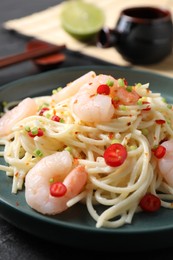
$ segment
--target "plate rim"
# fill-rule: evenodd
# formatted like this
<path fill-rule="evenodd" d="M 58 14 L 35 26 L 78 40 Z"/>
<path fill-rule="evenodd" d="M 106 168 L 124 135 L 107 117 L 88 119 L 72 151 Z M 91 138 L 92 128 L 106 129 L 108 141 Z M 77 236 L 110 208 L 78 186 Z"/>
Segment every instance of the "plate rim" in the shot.
<path fill-rule="evenodd" d="M 162 74 L 158 72 L 152 71 L 148 69 L 143 70 L 142 68 L 127 67 L 112 65 L 86 65 L 84 66 L 79 66 L 65 67 L 42 72 L 37 74 L 27 76 L 2 85 L 1 87 L 0 85 L 0 93 L 4 88 L 8 88 L 14 84 L 20 83 L 20 82 L 32 79 L 33 78 L 38 79 L 57 72 L 74 71 L 88 70 L 100 69 L 106 69 L 115 70 L 122 71 L 120 70 L 129 71 L 153 76 L 157 76 L 158 78 L 162 78 L 171 80 L 172 79 L 173 81 L 173 77 L 163 74 Z"/>
<path fill-rule="evenodd" d="M 76 71 L 90 70 L 105 69 L 110 70 L 127 71 L 136 73 L 140 73 L 144 75 L 149 75 L 153 76 L 153 75 L 159 78 L 163 78 L 166 80 L 171 80 L 173 83 L 173 78 L 171 77 L 148 71 L 134 68 L 125 68 L 113 66 L 97 65 L 92 65 L 88 66 L 78 66 L 63 68 L 61 68 L 49 71 L 38 74 L 25 77 L 6 84 L 1 87 L 0 88 L 0 94 L 5 89 L 10 88 L 14 86 L 19 83 L 24 82 L 28 80 L 30 81 L 32 79 L 38 80 L 41 78 L 47 77 L 47 75 L 53 75 L 57 72 L 58 73 L 65 73 L 71 71 L 75 72 Z M 127 230 L 115 229 L 104 228 L 98 229 L 94 227 L 83 227 L 79 226 L 76 224 L 64 223 L 63 221 L 55 219 L 45 218 L 45 216 L 40 214 L 36 215 L 28 214 L 25 210 L 21 211 L 17 207 L 17 214 L 20 214 L 22 212 L 22 214 L 32 219 L 35 218 L 42 221 L 47 223 L 51 221 L 52 222 L 48 224 L 54 225 L 56 221 L 60 222 L 61 228 L 64 227 L 67 229 L 69 228 L 73 230 L 79 229 L 78 230 L 78 231 L 82 229 L 82 231 L 92 233 L 98 232 L 96 233 L 100 234 L 113 234 L 120 235 L 124 234 L 129 235 L 131 233 Z M 154 233 L 155 234 L 159 232 L 162 233 L 169 231 L 173 232 L 173 223 L 172 226 L 163 227 L 158 230 L 157 228 L 149 230 L 135 230 L 132 235 L 149 235 Z M 11 211 L 16 211 L 16 209 L 13 205 L 13 207 L 2 200 L 1 195 L 0 197 L 0 205 L 4 207 L 5 208 L 11 207 Z M 1 217 L 5 219 L 2 213 L 0 213 Z M 18 224 L 17 226 L 19 228 L 20 228 Z M 15 226 L 15 223 L 11 223 L 14 224 Z M 143 246 L 142 249 L 143 251 Z"/>

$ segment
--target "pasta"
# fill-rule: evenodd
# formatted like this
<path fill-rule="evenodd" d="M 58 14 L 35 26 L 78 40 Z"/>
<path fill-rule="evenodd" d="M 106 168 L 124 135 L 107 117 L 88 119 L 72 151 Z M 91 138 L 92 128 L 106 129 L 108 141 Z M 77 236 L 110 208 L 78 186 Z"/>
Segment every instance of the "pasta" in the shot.
<path fill-rule="evenodd" d="M 0 119 L 0 145 L 5 148 L 0 153 L 7 165 L 0 165 L 0 170 L 12 177 L 12 193 L 16 193 L 25 188 L 25 179 L 29 171 L 43 158 L 53 154 L 58 151 L 68 151 L 73 159 L 73 166 L 78 165 L 84 166 L 88 174 L 87 183 L 79 194 L 68 200 L 67 206 L 70 207 L 79 202 L 86 206 L 90 215 L 96 223 L 96 227 L 117 228 L 126 224 L 132 223 L 134 215 L 142 210 L 140 203 L 141 199 L 147 194 L 152 194 L 159 198 L 162 207 L 172 208 L 173 192 L 173 186 L 161 173 L 158 162 L 163 158 L 156 156 L 155 150 L 164 142 L 173 139 L 173 111 L 172 106 L 166 102 L 160 93 L 153 93 L 149 87 L 149 83 L 144 84 L 139 83 L 129 86 L 126 80 L 122 78 L 115 79 L 112 75 L 97 74 L 91 71 L 70 83 L 62 89 L 58 89 L 49 96 L 36 97 L 32 98 L 36 105 L 36 111 L 28 115 L 29 105 L 19 108 L 11 114 L 10 108 L 6 108 L 4 115 L 8 114 L 8 120 Z M 111 158 L 114 154 L 107 152 L 107 158 L 105 152 L 110 146 L 118 144 L 124 149 L 119 155 L 122 161 L 115 162 L 115 158 Z M 22 110 L 23 117 L 18 115 L 18 110 Z M 12 125 L 8 124 L 13 117 Z"/>

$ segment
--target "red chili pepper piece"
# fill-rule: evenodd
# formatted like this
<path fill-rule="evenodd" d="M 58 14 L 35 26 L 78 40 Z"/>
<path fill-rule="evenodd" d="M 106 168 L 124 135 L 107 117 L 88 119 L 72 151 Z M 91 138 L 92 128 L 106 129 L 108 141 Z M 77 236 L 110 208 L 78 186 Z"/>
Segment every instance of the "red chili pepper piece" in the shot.
<path fill-rule="evenodd" d="M 152 110 L 151 109 L 150 102 L 144 101 L 143 100 L 142 104 L 147 104 L 149 105 L 145 108 L 141 110 L 146 111 Z"/>
<path fill-rule="evenodd" d="M 156 122 L 156 123 L 161 125 L 162 124 L 163 124 L 167 121 L 160 119 L 154 121 Z"/>
<path fill-rule="evenodd" d="M 141 208 L 145 211 L 150 212 L 154 212 L 160 209 L 161 205 L 161 201 L 159 197 L 158 197 L 153 194 L 149 193 L 145 195 L 143 195 L 145 196 L 141 199 L 139 204 Z"/>
<path fill-rule="evenodd" d="M 124 82 L 125 86 L 128 86 L 128 83 L 126 79 L 124 77 Z"/>
<path fill-rule="evenodd" d="M 40 137 L 44 135 L 44 131 L 40 128 L 39 127 L 37 134 L 33 134 L 30 130 L 28 133 L 29 136 L 33 138 L 37 136 Z"/>
<path fill-rule="evenodd" d="M 119 107 L 121 103 L 119 99 L 115 100 L 112 99 L 112 104 L 116 110 L 117 108 L 118 110 L 118 106 Z"/>
<path fill-rule="evenodd" d="M 31 131 L 30 132 L 29 130 L 28 135 L 33 138 L 34 137 L 37 135 L 33 135 Z"/>
<path fill-rule="evenodd" d="M 100 85 L 97 89 L 97 94 L 101 94 L 108 95 L 110 94 L 110 87 L 108 85 L 104 84 Z"/>
<path fill-rule="evenodd" d="M 39 128 L 38 131 L 38 132 L 37 136 L 40 137 L 44 135 L 44 131 L 43 130 Z"/>
<path fill-rule="evenodd" d="M 39 111 L 39 115 L 42 116 L 44 112 L 49 110 L 49 108 L 48 107 L 44 107 Z"/>
<path fill-rule="evenodd" d="M 166 152 L 166 148 L 164 146 L 160 145 L 154 150 L 154 154 L 157 159 L 160 159 L 164 157 L 162 156 L 164 156 Z"/>
<path fill-rule="evenodd" d="M 56 197 L 60 197 L 64 196 L 67 191 L 67 189 L 65 185 L 61 182 L 55 182 L 54 184 L 53 182 L 50 186 L 50 192 L 51 196 Z"/>
<path fill-rule="evenodd" d="M 104 157 L 106 164 L 112 167 L 116 167 L 122 165 L 127 157 L 127 151 L 125 147 L 122 144 L 116 143 L 111 145 L 105 150 L 103 157 L 104 155 Z"/>
<path fill-rule="evenodd" d="M 59 122 L 61 118 L 59 116 L 55 115 L 53 116 L 52 116 L 51 120 L 58 122 Z"/>

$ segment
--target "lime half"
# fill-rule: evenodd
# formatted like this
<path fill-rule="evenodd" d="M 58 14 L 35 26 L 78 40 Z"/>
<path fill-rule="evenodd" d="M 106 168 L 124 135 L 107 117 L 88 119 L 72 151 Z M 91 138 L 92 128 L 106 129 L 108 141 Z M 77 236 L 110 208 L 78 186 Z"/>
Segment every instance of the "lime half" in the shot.
<path fill-rule="evenodd" d="M 62 9 L 61 16 L 62 27 L 70 34 L 80 40 L 85 40 L 92 37 L 93 36 L 103 27 L 105 19 L 103 11 L 98 7 L 93 4 L 87 3 L 85 1 L 81 0 L 71 0 L 64 4 L 64 5 Z"/>

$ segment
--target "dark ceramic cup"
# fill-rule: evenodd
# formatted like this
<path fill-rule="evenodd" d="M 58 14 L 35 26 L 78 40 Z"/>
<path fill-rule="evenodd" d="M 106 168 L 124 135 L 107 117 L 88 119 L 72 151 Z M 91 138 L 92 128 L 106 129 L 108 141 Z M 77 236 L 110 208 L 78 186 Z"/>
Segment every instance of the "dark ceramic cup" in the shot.
<path fill-rule="evenodd" d="M 119 18 L 115 27 L 115 29 L 104 28 L 99 32 L 97 40 L 97 46 L 99 47 L 106 48 L 114 46 L 117 50 L 123 57 L 123 58 L 132 63 L 140 65 L 157 63 L 161 61 L 171 54 L 172 50 L 173 42 L 173 27 L 172 18 L 171 14 L 169 10 L 153 7 L 131 7 L 133 8 L 124 9 L 120 14 Z"/>

